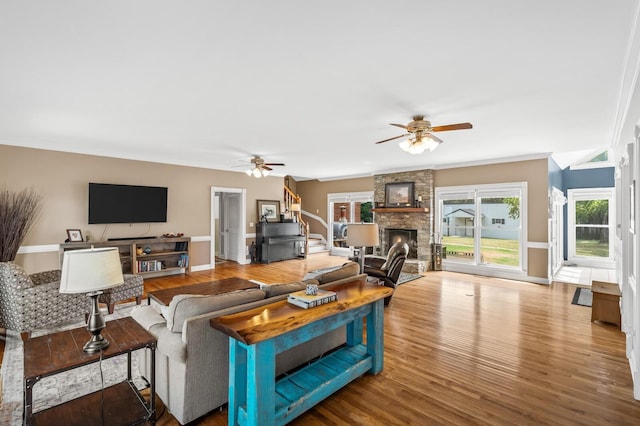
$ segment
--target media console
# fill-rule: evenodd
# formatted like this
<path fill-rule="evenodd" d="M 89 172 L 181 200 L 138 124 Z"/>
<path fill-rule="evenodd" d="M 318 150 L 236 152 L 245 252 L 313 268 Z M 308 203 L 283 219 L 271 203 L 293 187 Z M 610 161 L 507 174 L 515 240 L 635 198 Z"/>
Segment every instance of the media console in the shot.
<path fill-rule="evenodd" d="M 184 274 L 190 274 L 191 270 L 190 258 L 191 250 L 191 239 L 187 237 L 166 237 L 154 238 L 121 239 L 116 240 L 64 243 L 60 245 L 60 261 L 62 262 L 63 252 L 68 250 L 85 249 L 93 247 L 117 247 L 119 251 L 123 273 L 134 274 L 159 274 L 180 271 L 184 270 Z"/>

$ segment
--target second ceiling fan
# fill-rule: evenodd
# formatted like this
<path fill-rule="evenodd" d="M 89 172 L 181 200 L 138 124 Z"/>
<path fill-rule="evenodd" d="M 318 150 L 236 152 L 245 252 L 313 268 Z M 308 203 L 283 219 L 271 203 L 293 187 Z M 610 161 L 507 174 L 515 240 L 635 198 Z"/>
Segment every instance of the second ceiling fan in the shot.
<path fill-rule="evenodd" d="M 405 129 L 408 133 L 380 141 L 375 144 L 380 144 L 404 137 L 408 137 L 408 139 L 400 143 L 400 147 L 407 152 L 414 154 L 418 154 L 423 152 L 428 148 L 431 152 L 443 141 L 430 132 L 435 132 L 457 130 L 470 129 L 473 127 L 471 123 L 462 123 L 438 126 L 432 127 L 430 122 L 425 119 L 424 115 L 414 115 L 412 121 L 406 125 L 390 123 L 390 125 Z"/>
<path fill-rule="evenodd" d="M 259 156 L 255 156 L 250 159 L 251 164 L 251 168 L 245 172 L 250 176 L 258 177 L 267 176 L 273 169 L 269 166 L 285 166 L 285 163 L 267 163 Z"/>

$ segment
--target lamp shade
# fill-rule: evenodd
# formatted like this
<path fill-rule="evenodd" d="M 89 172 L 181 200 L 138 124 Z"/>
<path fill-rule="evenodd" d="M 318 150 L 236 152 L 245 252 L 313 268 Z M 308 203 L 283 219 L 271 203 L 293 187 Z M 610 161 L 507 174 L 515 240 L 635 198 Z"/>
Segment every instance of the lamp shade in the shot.
<path fill-rule="evenodd" d="M 64 251 L 62 271 L 61 272 L 60 293 L 87 293 L 117 286 L 124 282 L 118 248 L 112 247 L 107 248 L 96 248 Z"/>
<path fill-rule="evenodd" d="M 379 245 L 379 240 L 378 223 L 351 223 L 347 225 L 347 240 L 346 242 L 348 246 L 359 247 L 373 247 Z"/>
<path fill-rule="evenodd" d="M 290 205 L 290 211 L 295 212 L 300 212 L 301 210 L 301 204 L 297 203 L 294 203 Z"/>

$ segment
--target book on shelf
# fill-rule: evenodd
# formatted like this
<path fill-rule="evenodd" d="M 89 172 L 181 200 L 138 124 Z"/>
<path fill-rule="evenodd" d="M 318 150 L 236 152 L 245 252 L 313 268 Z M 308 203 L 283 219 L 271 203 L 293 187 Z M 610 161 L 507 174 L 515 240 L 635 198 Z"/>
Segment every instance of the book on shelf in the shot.
<path fill-rule="evenodd" d="M 179 258 L 177 263 L 178 267 L 184 267 L 184 268 L 188 267 L 189 261 L 189 255 L 185 254 L 181 254 Z"/>
<path fill-rule="evenodd" d="M 162 261 L 156 260 L 141 260 L 137 261 L 137 268 L 138 272 L 152 272 L 159 271 L 163 269 L 163 266 Z"/>
<path fill-rule="evenodd" d="M 287 301 L 292 304 L 300 307 L 306 309 L 312 308 L 318 306 L 338 300 L 337 299 L 337 294 L 332 291 L 319 289 L 315 295 L 308 295 L 305 290 L 303 290 L 289 294 Z"/>

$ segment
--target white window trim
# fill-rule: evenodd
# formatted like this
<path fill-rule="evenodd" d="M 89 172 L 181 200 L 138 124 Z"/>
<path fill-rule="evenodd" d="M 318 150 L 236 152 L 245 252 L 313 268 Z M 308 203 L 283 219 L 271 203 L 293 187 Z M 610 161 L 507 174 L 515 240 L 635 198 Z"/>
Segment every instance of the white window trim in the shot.
<path fill-rule="evenodd" d="M 615 207 L 615 188 L 610 187 L 608 188 L 579 188 L 567 190 L 568 203 L 567 208 L 567 255 L 568 261 L 584 267 L 609 268 L 615 268 L 614 247 L 614 239 L 616 235 L 615 222 L 616 218 Z M 575 229 L 576 225 L 575 220 L 575 201 L 593 200 L 594 199 L 609 199 L 609 222 L 608 226 L 609 232 L 609 258 L 599 258 L 577 255 L 576 250 Z"/>
<path fill-rule="evenodd" d="M 359 202 L 363 203 L 370 202 L 373 204 L 374 196 L 374 191 L 364 191 L 362 192 L 336 193 L 331 193 L 327 195 L 327 244 L 330 250 L 330 254 L 334 255 L 347 257 L 352 255 L 350 248 L 337 247 L 333 247 L 333 220 L 332 203 L 344 203 Z"/>

